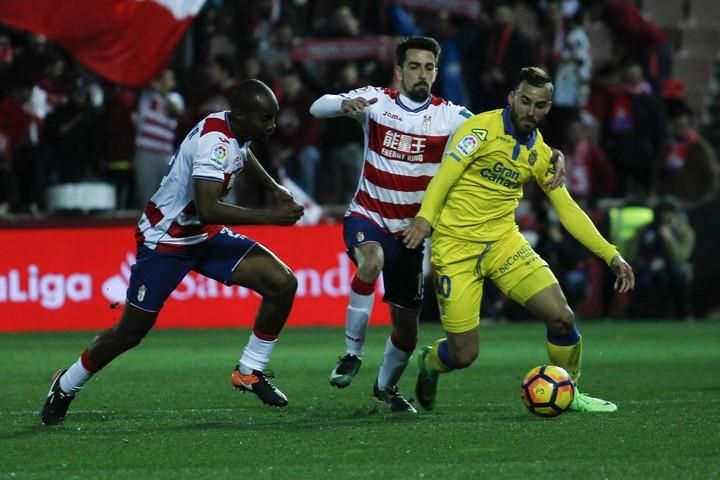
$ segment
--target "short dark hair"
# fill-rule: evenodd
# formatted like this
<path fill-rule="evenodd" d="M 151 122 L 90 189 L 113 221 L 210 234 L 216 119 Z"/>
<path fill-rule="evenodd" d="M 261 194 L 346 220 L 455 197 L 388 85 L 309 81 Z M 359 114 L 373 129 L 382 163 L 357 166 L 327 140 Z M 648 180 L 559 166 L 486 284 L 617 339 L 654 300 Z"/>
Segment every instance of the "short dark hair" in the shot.
<path fill-rule="evenodd" d="M 257 79 L 245 79 L 233 88 L 230 94 L 230 105 L 232 113 L 245 113 L 258 111 L 263 106 L 276 101 L 276 97 L 270 88 L 264 83 Z"/>
<path fill-rule="evenodd" d="M 514 86 L 514 90 L 518 89 L 520 85 L 524 82 L 535 87 L 543 87 L 549 84 L 552 90 L 554 88 L 551 77 L 541 67 L 525 67 L 521 69 Z"/>
<path fill-rule="evenodd" d="M 396 47 L 396 64 L 401 67 L 405 62 L 407 51 L 410 49 L 415 49 L 429 51 L 434 55 L 436 63 L 441 53 L 441 48 L 438 42 L 434 38 L 423 36 L 413 36 L 407 38 Z"/>

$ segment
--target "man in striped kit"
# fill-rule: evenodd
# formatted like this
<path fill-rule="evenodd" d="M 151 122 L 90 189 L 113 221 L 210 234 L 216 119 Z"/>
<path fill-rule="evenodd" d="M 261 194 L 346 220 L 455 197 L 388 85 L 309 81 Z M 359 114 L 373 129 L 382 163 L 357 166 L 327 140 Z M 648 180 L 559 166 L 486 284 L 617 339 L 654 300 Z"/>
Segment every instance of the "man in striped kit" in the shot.
<path fill-rule="evenodd" d="M 122 353 L 138 345 L 153 326 L 165 301 L 190 270 L 228 285 L 241 285 L 258 293 L 262 298 L 249 340 L 230 378 L 231 383 L 236 389 L 253 393 L 265 404 L 282 407 L 288 404 L 286 396 L 268 380 L 264 370 L 291 309 L 298 283 L 291 270 L 271 252 L 259 243 L 224 226 L 257 224 L 292 225 L 303 215 L 303 207 L 295 203 L 292 196 L 266 173 L 249 148 L 253 142 L 266 143 L 275 128 L 275 118 L 279 109 L 276 97 L 265 84 L 257 80 L 245 80 L 232 93 L 229 111 L 213 113 L 204 118 L 188 133 L 177 152 L 170 160 L 167 173 L 139 219 L 136 235 L 138 248 L 137 259 L 131 270 L 126 303 L 121 319 L 112 327 L 100 333 L 69 368 L 57 371 L 40 415 L 44 425 L 55 425 L 63 421 L 70 403 L 88 380 Z M 241 172 L 248 173 L 274 196 L 275 205 L 269 209 L 246 208 L 225 203 L 224 199 Z"/>
<path fill-rule="evenodd" d="M 402 234 L 419 209 L 427 185 L 438 170 L 447 140 L 462 123 L 473 115 L 468 110 L 431 94 L 431 88 L 436 78 L 440 46 L 434 39 L 427 37 L 411 37 L 397 46 L 395 73 L 398 90 L 368 86 L 339 95 L 324 95 L 314 102 L 310 110 L 315 117 L 325 118 L 347 115 L 357 119 L 363 126 L 365 137 L 365 160 L 358 187 L 346 213 L 344 223 L 344 238 L 349 254 L 358 267 L 352 280 L 345 332 L 346 352 L 330 375 L 330 384 L 338 388 L 348 387 L 360 368 L 366 331 L 373 304 L 377 278 L 383 273 L 385 292 L 383 300 L 389 305 L 393 329 L 386 343 L 383 361 L 373 389 L 376 398 L 387 403 L 392 411 L 416 413 L 416 409 L 398 391 L 397 384 L 409 361 L 417 340 L 417 324 L 423 296 L 422 245 L 408 250 L 402 241 Z M 552 181 L 556 187 L 563 180 L 561 171 Z"/>

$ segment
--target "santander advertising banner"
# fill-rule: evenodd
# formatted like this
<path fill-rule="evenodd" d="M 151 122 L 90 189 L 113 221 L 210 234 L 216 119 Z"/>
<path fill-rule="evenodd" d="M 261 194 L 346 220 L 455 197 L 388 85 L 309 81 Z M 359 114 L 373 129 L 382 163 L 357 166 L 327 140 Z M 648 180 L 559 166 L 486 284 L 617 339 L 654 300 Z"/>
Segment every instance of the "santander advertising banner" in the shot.
<path fill-rule="evenodd" d="M 134 227 L 99 227 L 95 228 L 52 228 L 3 230 L 0 236 L 0 332 L 102 329 L 113 325 L 122 312 L 131 267 L 135 260 Z M 340 224 L 319 226 L 273 227 L 235 227 L 236 231 L 259 241 L 293 269 L 298 279 L 298 291 L 287 326 L 342 326 L 354 267 L 345 252 Z M 250 290 L 237 286 L 229 287 L 191 271 L 167 300 L 155 328 L 196 328 L 251 327 L 261 298 Z M 371 324 L 389 324 L 388 309 L 382 303 L 382 286 L 380 282 Z"/>

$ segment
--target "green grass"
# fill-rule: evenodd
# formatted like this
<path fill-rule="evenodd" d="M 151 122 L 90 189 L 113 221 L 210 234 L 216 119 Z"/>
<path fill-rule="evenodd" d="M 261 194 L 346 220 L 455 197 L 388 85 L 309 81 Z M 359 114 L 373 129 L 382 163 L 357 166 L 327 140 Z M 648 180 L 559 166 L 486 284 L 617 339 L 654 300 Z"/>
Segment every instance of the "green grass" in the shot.
<path fill-rule="evenodd" d="M 287 409 L 266 408 L 253 396 L 232 391 L 227 376 L 247 339 L 248 331 L 153 331 L 142 345 L 117 360 L 89 383 L 74 402 L 63 425 L 44 428 L 37 417 L 54 370 L 72 362 L 94 334 L 88 332 L 10 335 L 0 336 L 0 368 L 3 390 L 0 399 L 0 478 L 188 478 L 316 479 L 375 478 L 476 479 L 574 478 L 593 479 L 720 478 L 720 323 L 609 323 L 587 321 L 582 326 L 586 346 L 582 390 L 617 402 L 617 414 L 568 413 L 552 420 L 534 417 L 524 409 L 519 398 L 519 384 L 526 370 L 545 361 L 543 326 L 534 323 L 482 326 L 481 355 L 473 367 L 442 376 L 436 410 L 412 416 L 394 415 L 373 400 L 370 393 L 388 330 L 371 329 L 362 370 L 351 387 L 341 391 L 329 387 L 327 377 L 344 345 L 340 329 L 287 329 L 271 358 L 277 384 L 291 399 Z M 431 343 L 441 332 L 436 324 L 421 325 L 421 344 Z M 399 387 L 412 397 L 416 366 L 413 361 Z"/>

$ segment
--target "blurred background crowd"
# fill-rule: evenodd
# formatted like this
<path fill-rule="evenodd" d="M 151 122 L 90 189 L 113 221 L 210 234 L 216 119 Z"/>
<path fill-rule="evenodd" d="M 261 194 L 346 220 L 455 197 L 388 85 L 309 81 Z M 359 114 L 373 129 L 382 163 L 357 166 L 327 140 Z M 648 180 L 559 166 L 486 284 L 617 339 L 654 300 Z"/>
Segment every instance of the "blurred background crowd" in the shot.
<path fill-rule="evenodd" d="M 720 176 L 717 152 L 720 145 L 720 65 L 720 3 L 716 0 L 359 0 L 259 0 L 251 2 L 208 0 L 182 38 L 167 69 L 145 87 L 135 88 L 113 83 L 96 75 L 44 37 L 0 24 L 0 218 L 4 226 L 76 213 L 63 204 L 64 196 L 83 185 L 98 195 L 86 199 L 82 211 L 135 219 L 161 180 L 169 158 L 187 131 L 207 113 L 228 109 L 229 91 L 243 78 L 259 78 L 273 88 L 281 106 L 275 134 L 258 156 L 273 176 L 290 178 L 323 209 L 323 221 L 337 221 L 355 190 L 362 166 L 363 136 L 359 124 L 345 117 L 320 122 L 309 114 L 309 105 L 323 93 L 339 93 L 367 85 L 393 87 L 394 46 L 400 37 L 426 34 L 440 40 L 443 49 L 434 93 L 475 112 L 502 107 L 520 67 L 541 64 L 555 78 L 554 106 L 542 129 L 546 141 L 566 154 L 568 189 L 633 264 L 638 274 L 638 287 L 631 302 L 614 299 L 603 266 L 566 234 L 537 191 L 530 189 L 518 212 L 518 222 L 554 269 L 574 305 L 581 313 L 600 316 L 629 313 L 636 317 L 666 315 L 682 318 L 704 316 L 720 303 L 717 293 L 718 260 L 706 258 L 719 237 L 715 222 Z M 238 203 L 260 205 L 267 200 L 251 185 L 240 184 L 235 192 Z M 489 292 L 486 315 L 513 316 L 500 295 Z"/>

